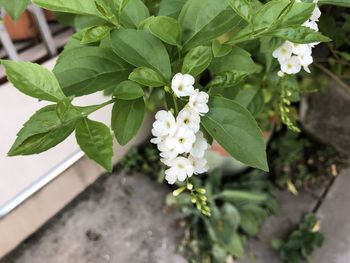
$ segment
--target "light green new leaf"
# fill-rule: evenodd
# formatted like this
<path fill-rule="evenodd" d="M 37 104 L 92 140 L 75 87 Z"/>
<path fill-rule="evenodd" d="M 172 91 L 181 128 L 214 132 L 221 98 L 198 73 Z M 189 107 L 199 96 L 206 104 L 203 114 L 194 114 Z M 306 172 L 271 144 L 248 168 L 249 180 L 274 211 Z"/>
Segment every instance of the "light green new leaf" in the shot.
<path fill-rule="evenodd" d="M 212 43 L 212 49 L 214 57 L 221 57 L 225 56 L 231 52 L 232 48 L 232 46 L 227 44 L 221 44 L 218 40 L 214 40 Z"/>
<path fill-rule="evenodd" d="M 216 58 L 214 59 L 213 60 L 209 68 L 212 72 L 216 74 L 220 74 L 226 72 L 236 72 L 250 74 L 255 72 L 256 70 L 256 66 L 249 53 L 243 49 L 236 46 L 235 46 L 230 53 L 225 56 Z"/>
<path fill-rule="evenodd" d="M 159 17 L 151 17 L 147 19 L 140 25 L 141 29 L 148 31 L 161 40 L 166 43 L 172 45 L 178 46 L 179 44 L 179 40 L 181 33 L 181 29 L 179 24 L 177 20 L 173 18 L 169 17 L 161 16 L 157 16 Z"/>
<path fill-rule="evenodd" d="M 319 42 L 327 42 L 331 41 L 331 39 L 314 30 L 304 26 L 298 26 L 300 27 L 296 27 L 282 28 L 271 31 L 268 35 L 281 38 L 285 40 L 288 40 L 294 43 L 303 44 Z"/>
<path fill-rule="evenodd" d="M 184 60 L 181 72 L 184 73 L 192 75 L 192 76 L 196 76 L 203 72 L 206 68 L 207 69 L 210 64 L 212 60 L 212 52 L 210 47 L 206 46 L 198 46 L 187 53 L 184 59 Z"/>
<path fill-rule="evenodd" d="M 120 82 L 128 79 L 133 67 L 119 57 L 110 49 L 95 47 L 81 46 L 83 47 L 69 49 L 64 51 L 64 55 L 59 59 L 53 71 L 61 85 L 65 94 L 70 95 L 80 96 L 92 93 L 116 86 Z"/>
<path fill-rule="evenodd" d="M 266 153 L 266 148 L 263 136 L 254 118 L 249 111 L 237 103 L 231 100 L 219 97 L 212 96 L 209 101 L 209 108 L 210 110 L 206 115 L 202 117 L 202 123 L 204 127 L 213 138 L 236 159 L 247 165 L 267 171 L 268 167 Z"/>
<path fill-rule="evenodd" d="M 135 137 L 141 126 L 143 122 L 145 113 L 145 106 L 143 98 L 140 98 L 132 101 L 116 100 L 116 101 L 113 107 L 112 114 L 112 128 L 114 132 L 116 138 L 120 145 L 125 145 L 134 137 Z"/>
<path fill-rule="evenodd" d="M 87 44 L 96 42 L 100 41 L 106 37 L 109 33 L 111 29 L 111 27 L 107 25 L 98 25 L 100 26 L 95 26 L 88 28 L 84 31 L 84 34 L 81 41 L 82 44 Z"/>
<path fill-rule="evenodd" d="M 129 75 L 129 79 L 138 83 L 145 86 L 152 87 L 160 87 L 166 85 L 166 83 L 161 75 L 157 72 L 149 68 L 141 67 L 133 70 L 133 72 Z"/>
<path fill-rule="evenodd" d="M 250 23 L 253 15 L 254 11 L 251 6 L 250 0 L 227 0 L 227 1 L 234 11 L 241 17 L 245 20 Z"/>
<path fill-rule="evenodd" d="M 29 0 L 0 0 L 0 7 L 2 7 L 5 9 L 6 13 L 8 13 L 14 21 L 17 21 L 28 5 L 29 4 Z"/>
<path fill-rule="evenodd" d="M 146 67 L 151 68 L 155 70 L 167 79 L 170 79 L 171 73 L 171 69 L 170 60 L 166 49 L 161 41 L 151 34 L 144 31 L 140 31 L 132 29 L 119 29 L 111 32 L 112 47 L 115 53 L 129 63 L 137 67 Z"/>
<path fill-rule="evenodd" d="M 224 0 L 213 1 L 211 0 L 190 0 L 185 4 L 179 16 L 179 22 L 182 29 L 182 37 L 184 49 L 188 50 L 199 45 L 206 44 L 212 40 L 233 29 L 241 22 L 241 18 L 233 12 L 231 8 L 229 8 L 228 3 Z"/>
<path fill-rule="evenodd" d="M 55 102 L 65 98 L 66 97 L 61 89 L 59 84 L 53 73 L 48 70 L 40 65 L 28 62 L 17 62 L 11 61 L 3 60 L 0 62 L 4 65 L 8 79 L 18 90 L 27 95 L 42 100 L 52 101 Z"/>
<path fill-rule="evenodd" d="M 23 127 L 17 135 L 17 139 L 11 148 L 8 154 L 9 156 L 24 155 L 37 154 L 45 151 L 57 145 L 69 136 L 74 130 L 79 115 L 76 115 L 76 118 L 65 120 L 61 120 L 57 114 L 55 105 L 51 105 L 45 107 L 38 111 L 25 123 Z M 71 116 L 74 114 L 69 114 L 67 115 Z"/>
<path fill-rule="evenodd" d="M 103 17 L 100 13 L 96 8 L 95 3 L 95 1 L 89 0 L 90 1 L 84 0 L 33 0 L 33 3 L 37 4 L 39 6 L 49 10 L 60 12 L 64 12 L 83 15 L 91 15 Z"/>
<path fill-rule="evenodd" d="M 131 81 L 127 80 L 122 82 L 114 89 L 113 93 L 114 97 L 115 97 L 122 100 L 133 100 L 142 97 L 144 94 L 142 87 L 138 84 L 133 81 Z"/>
<path fill-rule="evenodd" d="M 95 161 L 107 170 L 107 171 L 112 172 L 113 143 L 113 139 L 110 130 L 105 124 L 84 118 L 77 125 L 75 134 L 77 142 L 86 155 L 91 159 Z"/>

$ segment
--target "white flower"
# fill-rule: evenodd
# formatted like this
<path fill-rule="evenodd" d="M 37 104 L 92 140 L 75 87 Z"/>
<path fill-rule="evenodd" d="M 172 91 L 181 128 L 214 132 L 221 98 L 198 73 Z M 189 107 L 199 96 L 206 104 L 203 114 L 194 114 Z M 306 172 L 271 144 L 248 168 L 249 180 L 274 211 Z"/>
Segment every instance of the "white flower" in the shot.
<path fill-rule="evenodd" d="M 310 54 L 311 56 L 312 51 L 312 47 L 308 44 L 302 44 L 292 43 L 293 49 L 292 47 L 292 52 L 297 55 L 304 54 Z"/>
<path fill-rule="evenodd" d="M 272 55 L 273 57 L 278 59 L 279 62 L 281 62 L 289 59 L 292 55 L 292 49 L 293 47 L 291 42 L 287 41 L 285 41 L 284 44 L 275 50 L 273 51 Z"/>
<path fill-rule="evenodd" d="M 207 104 L 209 100 L 209 95 L 205 92 L 200 92 L 197 88 L 192 94 L 190 97 L 188 105 L 197 112 L 201 115 L 209 112 L 209 108 Z"/>
<path fill-rule="evenodd" d="M 175 119 L 173 115 L 170 111 L 166 111 L 162 110 L 157 112 L 156 117 L 155 115 L 156 120 L 153 124 L 152 134 L 156 137 L 165 136 L 171 134 L 175 131 L 176 127 L 176 123 Z"/>
<path fill-rule="evenodd" d="M 179 154 L 186 153 L 188 153 L 192 148 L 192 146 L 196 139 L 194 132 L 184 127 L 179 127 L 173 135 L 166 138 L 165 143 L 167 148 L 173 150 Z"/>
<path fill-rule="evenodd" d="M 193 84 L 194 86 L 195 81 L 194 77 L 188 74 L 185 74 L 177 73 L 173 78 L 172 80 L 171 87 L 177 97 L 189 96 L 193 93 L 194 89 Z"/>
<path fill-rule="evenodd" d="M 196 139 L 194 143 L 190 152 L 191 155 L 197 158 L 202 158 L 204 155 L 209 146 L 202 132 L 200 131 L 198 131 L 196 135 Z"/>
<path fill-rule="evenodd" d="M 321 15 L 321 12 L 318 6 L 317 5 L 313 11 L 312 16 L 311 15 L 310 20 L 314 21 L 318 21 Z"/>
<path fill-rule="evenodd" d="M 299 60 L 297 56 L 293 56 L 288 60 L 282 62 L 284 63 L 281 63 L 281 69 L 284 73 L 291 74 L 295 74 L 301 71 L 301 65 Z"/>
<path fill-rule="evenodd" d="M 304 70 L 309 73 L 311 73 L 309 68 L 307 67 L 313 63 L 313 56 L 312 58 L 311 54 L 300 54 L 302 55 L 298 55 L 298 58 L 300 62 L 301 66 L 303 66 Z"/>
<path fill-rule="evenodd" d="M 186 107 L 180 111 L 178 115 L 176 120 L 178 126 L 182 126 L 186 127 L 191 130 L 195 133 L 200 130 L 200 117 L 198 113 L 191 108 L 190 107 Z"/>
<path fill-rule="evenodd" d="M 200 174 L 204 173 L 208 171 L 207 160 L 204 158 L 197 158 L 193 156 L 191 156 L 190 154 L 189 159 L 193 167 L 193 173 L 196 174 Z"/>
<path fill-rule="evenodd" d="M 308 20 L 302 25 L 316 31 L 320 31 L 319 30 L 318 26 L 316 22 L 311 20 Z"/>
<path fill-rule="evenodd" d="M 168 162 L 167 163 L 170 168 L 165 171 L 165 178 L 168 182 L 169 184 L 173 184 L 177 181 L 175 180 L 184 181 L 187 177 L 191 177 L 193 175 L 193 171 L 194 169 L 192 164 L 189 159 L 182 157 L 178 157 Z"/>

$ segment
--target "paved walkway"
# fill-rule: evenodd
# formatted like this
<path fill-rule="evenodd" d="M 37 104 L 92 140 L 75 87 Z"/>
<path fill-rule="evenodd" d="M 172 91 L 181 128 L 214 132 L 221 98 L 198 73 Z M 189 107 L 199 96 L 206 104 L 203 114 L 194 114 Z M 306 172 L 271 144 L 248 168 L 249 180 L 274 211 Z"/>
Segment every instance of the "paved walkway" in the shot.
<path fill-rule="evenodd" d="M 42 229 L 25 243 L 13 254 L 3 259 L 0 263 L 85 263 L 101 263 L 105 262 L 120 263 L 186 263 L 185 259 L 175 253 L 176 248 L 181 234 L 181 229 L 174 224 L 176 214 L 164 211 L 163 206 L 166 186 L 157 184 L 146 176 L 137 175 L 129 176 L 118 173 L 113 175 L 106 175 L 102 177 L 91 187 L 80 196 Z"/>

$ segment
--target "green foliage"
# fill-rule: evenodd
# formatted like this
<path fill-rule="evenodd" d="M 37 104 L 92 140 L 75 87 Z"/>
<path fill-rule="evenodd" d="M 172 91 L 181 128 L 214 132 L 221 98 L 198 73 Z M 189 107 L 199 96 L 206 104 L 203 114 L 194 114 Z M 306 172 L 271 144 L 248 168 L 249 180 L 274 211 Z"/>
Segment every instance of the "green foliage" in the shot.
<path fill-rule="evenodd" d="M 80 147 L 86 154 L 90 158 L 95 161 L 106 169 L 107 171 L 112 172 L 113 143 L 111 133 L 109 128 L 104 124 L 84 118 L 76 125 L 76 138 L 78 143 Z"/>
<path fill-rule="evenodd" d="M 44 8 L 65 14 L 78 31 L 64 48 L 52 73 L 38 65 L 26 62 L 15 62 L 3 61 L 8 78 L 18 90 L 37 99 L 51 101 L 55 110 L 39 114 L 27 123 L 10 153 L 15 154 L 26 154 L 42 152 L 57 144 L 77 128 L 84 138 L 92 134 L 84 133 L 89 127 L 88 115 L 106 105 L 113 104 L 111 126 L 117 141 L 123 145 L 129 142 L 137 133 L 142 124 L 146 109 L 154 111 L 162 105 L 176 113 L 178 104 L 182 105 L 188 102 L 188 98 L 174 99 L 170 89 L 172 76 L 179 72 L 191 74 L 196 77 L 196 88 L 205 91 L 210 95 L 209 112 L 203 119 L 203 132 L 217 140 L 223 147 L 237 159 L 253 167 L 268 170 L 264 140 L 255 118 L 264 120 L 279 115 L 284 123 L 295 130 L 291 107 L 295 95 L 300 93 L 296 78 L 291 77 L 276 81 L 276 63 L 271 57 L 272 51 L 286 39 L 299 43 L 322 42 L 330 39 L 301 25 L 313 14 L 314 3 L 300 3 L 290 0 L 259 1 L 255 0 L 144 0 L 96 0 L 92 1 L 78 0 L 33 0 L 34 3 Z M 83 145 L 88 156 L 109 170 L 111 156 L 106 127 L 93 123 L 93 128 L 101 132 L 107 142 L 101 146 Z M 74 106 L 74 97 L 90 94 L 102 91 L 112 99 L 104 103 L 83 108 Z M 17 2 L 0 0 L 0 2 L 11 15 L 17 18 L 28 1 Z M 95 156 L 102 150 L 98 147 L 106 147 L 105 162 Z M 348 60 L 347 50 L 336 55 Z M 49 136 L 53 137 L 45 144 L 41 142 Z M 32 121 L 39 127 L 30 129 Z M 216 253 L 220 254 L 220 249 L 216 248 Z M 47 122 L 50 126 L 42 128 Z"/>
<path fill-rule="evenodd" d="M 212 97 L 209 102 L 210 112 L 202 118 L 203 125 L 207 132 L 229 152 L 233 156 L 238 160 L 251 166 L 267 171 L 268 167 L 266 160 L 266 147 L 260 130 L 251 114 L 244 108 L 234 101 L 218 97 Z M 224 121 L 230 119 L 230 122 Z"/>
<path fill-rule="evenodd" d="M 61 89 L 59 84 L 54 75 L 48 70 L 36 64 L 28 62 L 17 62 L 2 60 L 1 62 L 4 66 L 9 79 L 18 90 L 27 95 L 36 98 L 40 100 L 44 100 L 56 102 L 60 100 L 65 98 L 65 96 Z"/>
<path fill-rule="evenodd" d="M 307 190 L 316 189 L 325 184 L 335 176 L 338 169 L 340 169 L 344 160 L 334 149 L 329 146 L 324 145 L 307 137 L 307 135 L 303 133 L 295 133 L 291 131 L 284 131 L 275 135 L 271 140 L 269 152 L 272 178 L 278 186 L 291 191 L 295 194 L 300 190 L 309 191 Z"/>
<path fill-rule="evenodd" d="M 314 214 L 307 214 L 304 219 L 304 221 L 300 224 L 298 228 L 291 233 L 286 241 L 278 240 L 273 241 L 272 245 L 278 252 L 281 258 L 284 262 L 291 263 L 297 263 L 304 262 L 305 259 L 308 262 L 312 262 L 312 255 L 315 249 L 322 246 L 325 240 L 323 233 L 318 232 L 320 223 Z"/>
<path fill-rule="evenodd" d="M 29 0 L 20 0 L 12 1 L 4 0 L 0 0 L 0 7 L 3 7 L 8 14 L 10 15 L 13 20 L 17 21 L 28 5 L 29 4 Z"/>
<path fill-rule="evenodd" d="M 115 100 L 112 113 L 112 128 L 114 132 L 115 136 L 117 140 L 121 145 L 125 145 L 136 135 L 142 124 L 144 119 L 145 113 L 145 107 L 144 100 L 141 98 L 133 100 Z"/>
<path fill-rule="evenodd" d="M 244 248 L 248 236 L 256 236 L 261 226 L 261 225 L 269 215 L 279 213 L 279 208 L 274 197 L 271 193 L 272 187 L 264 173 L 255 170 L 247 174 L 243 174 L 239 176 L 224 177 L 221 171 L 217 170 L 210 173 L 206 179 L 195 178 L 193 186 L 206 194 L 207 202 L 210 208 L 211 216 L 207 217 L 191 205 L 191 195 L 183 193 L 176 198 L 169 194 L 167 198 L 167 204 L 170 206 L 174 205 L 178 206 L 185 217 L 186 222 L 185 235 L 180 248 L 184 251 L 191 262 L 224 262 L 229 255 L 239 258 L 243 257 L 245 253 Z M 201 185 L 205 185 L 204 189 L 197 187 Z"/>

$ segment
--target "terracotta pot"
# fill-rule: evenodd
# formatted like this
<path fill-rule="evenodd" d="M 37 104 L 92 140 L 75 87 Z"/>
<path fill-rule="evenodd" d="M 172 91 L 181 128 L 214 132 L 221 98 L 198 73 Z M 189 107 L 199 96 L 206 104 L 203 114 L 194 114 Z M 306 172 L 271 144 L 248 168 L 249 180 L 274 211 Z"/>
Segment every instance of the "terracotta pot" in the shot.
<path fill-rule="evenodd" d="M 38 36 L 38 29 L 34 19 L 32 15 L 29 11 L 25 11 L 20 17 L 17 22 L 13 21 L 10 16 L 6 15 L 4 19 L 4 23 L 10 36 L 12 40 L 16 41 L 19 40 L 25 40 L 35 38 Z"/>
<path fill-rule="evenodd" d="M 55 13 L 49 10 L 44 9 L 43 12 L 44 10 L 44 14 L 45 16 L 47 21 L 54 21 L 55 19 Z"/>

